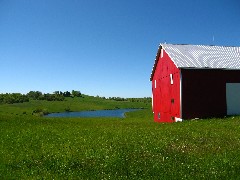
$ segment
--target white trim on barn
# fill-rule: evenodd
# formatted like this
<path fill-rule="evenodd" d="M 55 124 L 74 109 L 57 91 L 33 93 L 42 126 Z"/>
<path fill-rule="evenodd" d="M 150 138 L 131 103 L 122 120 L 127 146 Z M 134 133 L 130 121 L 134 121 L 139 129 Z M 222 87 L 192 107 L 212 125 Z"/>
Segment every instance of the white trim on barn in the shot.
<path fill-rule="evenodd" d="M 170 82 L 172 86 L 173 84 L 173 74 L 170 74 Z"/>

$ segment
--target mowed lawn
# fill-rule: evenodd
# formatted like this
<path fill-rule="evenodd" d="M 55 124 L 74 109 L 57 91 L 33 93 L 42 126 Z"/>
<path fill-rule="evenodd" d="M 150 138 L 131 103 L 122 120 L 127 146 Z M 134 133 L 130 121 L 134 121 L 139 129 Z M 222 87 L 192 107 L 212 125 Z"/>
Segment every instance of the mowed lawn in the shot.
<path fill-rule="evenodd" d="M 151 109 L 149 104 L 144 104 L 149 108 L 127 114 L 126 118 L 52 118 L 38 117 L 31 115 L 28 104 L 12 105 L 17 107 L 14 111 L 10 105 L 6 106 L 1 105 L 2 109 L 8 110 L 9 114 L 1 112 L 0 117 L 0 179 L 240 179 L 240 117 L 232 117 L 220 119 L 185 121 L 181 123 L 164 124 L 154 123 Z M 127 102 L 117 102 L 117 105 L 110 101 L 112 106 L 128 107 L 134 105 Z M 47 102 L 42 104 L 42 108 L 50 108 Z M 72 109 L 79 108 L 76 104 L 72 103 Z M 18 106 L 23 106 L 27 109 L 23 108 L 25 113 L 21 113 L 22 109 Z M 140 102 L 137 107 L 144 106 Z M 106 100 L 104 108 L 108 107 Z M 57 111 L 56 105 L 53 109 Z"/>

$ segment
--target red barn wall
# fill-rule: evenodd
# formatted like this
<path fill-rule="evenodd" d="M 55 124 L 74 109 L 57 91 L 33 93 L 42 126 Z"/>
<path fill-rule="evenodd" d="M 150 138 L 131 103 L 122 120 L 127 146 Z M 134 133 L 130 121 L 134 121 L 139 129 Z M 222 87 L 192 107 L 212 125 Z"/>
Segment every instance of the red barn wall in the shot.
<path fill-rule="evenodd" d="M 182 79 L 182 118 L 185 119 L 199 118 L 216 117 L 222 117 L 227 114 L 226 91 L 226 83 L 240 83 L 240 70 L 229 70 L 207 69 L 181 69 Z"/>
<path fill-rule="evenodd" d="M 175 117 L 180 118 L 180 71 L 171 60 L 165 51 L 163 49 L 163 56 L 162 58 L 160 53 L 158 59 L 158 60 L 152 81 L 153 104 L 154 120 L 157 122 L 173 122 L 175 121 Z M 174 75 L 173 76 L 173 84 L 171 84 L 170 78 L 170 74 Z M 156 83 L 156 89 L 155 86 L 155 81 Z"/>

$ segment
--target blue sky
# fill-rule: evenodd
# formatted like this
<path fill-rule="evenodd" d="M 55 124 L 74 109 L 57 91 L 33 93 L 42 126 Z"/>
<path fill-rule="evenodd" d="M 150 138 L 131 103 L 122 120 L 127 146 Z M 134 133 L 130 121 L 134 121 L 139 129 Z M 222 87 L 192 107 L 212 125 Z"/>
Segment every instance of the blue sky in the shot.
<path fill-rule="evenodd" d="M 88 95 L 131 97 L 151 97 L 151 83 L 149 79 L 159 43 L 195 44 L 211 44 L 229 46 L 240 46 L 240 0 L 181 0 L 92 0 L 0 0 L 0 93 L 13 92 L 27 93 L 31 90 L 37 90 L 50 93 L 57 90 L 64 91 L 79 90 L 83 93 Z"/>

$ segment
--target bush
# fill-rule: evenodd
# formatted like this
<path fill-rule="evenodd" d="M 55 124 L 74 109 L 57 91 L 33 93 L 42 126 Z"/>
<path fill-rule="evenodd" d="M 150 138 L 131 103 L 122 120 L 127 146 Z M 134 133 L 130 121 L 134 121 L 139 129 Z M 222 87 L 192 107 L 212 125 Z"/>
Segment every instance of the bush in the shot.
<path fill-rule="evenodd" d="M 43 116 L 49 114 L 49 113 L 47 109 L 38 108 L 34 110 L 33 109 L 32 115 L 41 116 Z"/>
<path fill-rule="evenodd" d="M 66 107 L 65 110 L 67 112 L 71 112 L 70 107 Z"/>

